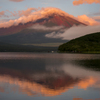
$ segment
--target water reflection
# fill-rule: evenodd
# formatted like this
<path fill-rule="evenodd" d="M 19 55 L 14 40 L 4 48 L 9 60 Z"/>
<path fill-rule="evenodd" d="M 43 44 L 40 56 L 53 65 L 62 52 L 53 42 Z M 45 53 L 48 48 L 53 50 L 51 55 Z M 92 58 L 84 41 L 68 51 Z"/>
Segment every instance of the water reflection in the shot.
<path fill-rule="evenodd" d="M 69 90 L 73 90 L 75 88 L 80 89 L 84 89 L 82 90 L 86 91 L 91 88 L 96 91 L 97 87 L 99 91 L 100 87 L 100 71 L 96 72 L 95 69 L 96 68 L 100 65 L 99 61 L 100 55 L 80 55 L 66 54 L 67 55 L 61 54 L 21 54 L 17 53 L 13 54 L 7 53 L 9 54 L 5 53 L 0 55 L 0 92 L 5 94 L 9 92 L 18 92 L 19 94 L 23 93 L 28 95 L 29 96 L 54 96 L 61 95 L 66 92 L 66 94 Z M 88 69 L 85 68 L 89 67 L 93 68 L 92 70 Z"/>
<path fill-rule="evenodd" d="M 96 71 L 100 71 L 100 59 L 90 59 L 88 60 L 76 60 L 75 63 L 79 65 L 88 69 L 95 70 Z"/>

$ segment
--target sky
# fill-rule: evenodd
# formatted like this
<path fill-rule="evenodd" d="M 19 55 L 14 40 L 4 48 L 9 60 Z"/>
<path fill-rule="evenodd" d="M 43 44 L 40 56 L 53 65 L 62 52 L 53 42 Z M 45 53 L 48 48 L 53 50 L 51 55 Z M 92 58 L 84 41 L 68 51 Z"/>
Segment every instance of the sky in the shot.
<path fill-rule="evenodd" d="M 96 18 L 94 19 L 100 21 L 100 0 L 0 0 L 0 21 L 12 19 L 16 19 L 20 16 L 14 15 L 15 11 L 17 13 L 18 11 L 22 11 L 22 10 L 24 11 L 30 8 L 41 9 L 41 8 L 52 7 L 58 8 L 76 17 L 82 15 L 88 15 L 86 16 L 91 17 Z"/>

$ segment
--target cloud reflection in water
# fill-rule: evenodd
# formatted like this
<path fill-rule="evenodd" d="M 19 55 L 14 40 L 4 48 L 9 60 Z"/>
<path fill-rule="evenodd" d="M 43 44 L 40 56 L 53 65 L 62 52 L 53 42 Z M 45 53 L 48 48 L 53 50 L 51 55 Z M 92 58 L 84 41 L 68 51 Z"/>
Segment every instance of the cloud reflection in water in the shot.
<path fill-rule="evenodd" d="M 62 95 L 62 93 L 68 92 L 68 91 L 77 87 L 77 89 L 84 89 L 85 92 L 89 87 L 95 88 L 94 89 L 100 86 L 100 78 L 99 80 L 100 75 L 98 71 L 97 73 L 96 71 L 83 68 L 82 67 L 80 64 L 74 62 L 80 61 L 79 60 L 79 59 L 81 56 L 76 60 L 72 60 L 67 57 L 57 57 L 59 58 L 55 59 L 54 55 L 53 58 L 49 56 L 47 57 L 48 56 L 43 57 L 43 56 L 39 58 L 39 56 L 37 57 L 26 59 L 6 59 L 0 60 L 0 92 L 4 92 L 6 95 L 7 91 L 7 88 L 11 88 L 9 92 L 18 92 L 19 94 L 23 93 L 28 95 L 29 96 L 41 96 L 39 95 L 46 96 L 53 96 Z M 92 56 L 89 56 L 89 60 L 90 58 Z M 85 59 L 84 56 L 83 59 Z M 9 87 L 6 87 L 7 86 Z"/>

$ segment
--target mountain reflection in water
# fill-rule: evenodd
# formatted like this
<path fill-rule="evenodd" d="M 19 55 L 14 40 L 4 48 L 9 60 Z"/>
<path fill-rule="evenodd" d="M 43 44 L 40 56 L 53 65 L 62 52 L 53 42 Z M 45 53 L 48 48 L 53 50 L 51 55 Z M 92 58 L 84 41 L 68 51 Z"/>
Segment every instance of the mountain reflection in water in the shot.
<path fill-rule="evenodd" d="M 61 95 L 66 92 L 75 88 L 79 89 L 83 89 L 85 91 L 89 88 L 98 89 L 96 88 L 100 89 L 100 73 L 95 71 L 95 67 L 99 69 L 98 65 L 100 56 L 90 55 L 82 55 L 84 56 L 80 55 L 67 54 L 66 56 L 62 54 L 31 54 L 31 56 L 27 54 L 24 54 L 20 55 L 19 53 L 11 54 L 3 53 L 5 54 L 1 54 L 0 59 L 0 91 L 1 93 L 18 92 L 19 94 L 23 94 L 22 93 L 29 95 L 27 96 L 54 96 Z M 95 63 L 93 63 L 93 69 L 86 69 L 89 65 L 89 61 L 90 63 L 91 61 L 90 66 L 94 60 L 94 57 L 96 57 L 95 59 Z M 87 67 L 87 63 L 88 61 L 88 65 Z M 15 59 L 14 57 L 15 55 Z"/>

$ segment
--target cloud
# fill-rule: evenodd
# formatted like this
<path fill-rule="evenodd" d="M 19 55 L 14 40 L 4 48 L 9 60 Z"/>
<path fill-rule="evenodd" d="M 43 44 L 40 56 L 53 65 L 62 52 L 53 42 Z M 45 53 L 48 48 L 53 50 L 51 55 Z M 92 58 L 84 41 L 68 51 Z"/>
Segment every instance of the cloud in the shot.
<path fill-rule="evenodd" d="M 59 26 L 47 27 L 46 26 L 37 24 L 38 25 L 32 25 L 34 26 L 27 28 L 30 29 L 41 30 L 48 31 L 52 31 L 59 30 L 65 27 L 63 26 Z"/>
<path fill-rule="evenodd" d="M 0 17 L 7 17 L 9 16 L 5 15 L 5 11 L 1 11 L 0 13 Z"/>
<path fill-rule="evenodd" d="M 0 23 L 6 22 L 10 20 L 11 19 L 0 19 Z"/>
<path fill-rule="evenodd" d="M 96 16 L 92 17 L 93 19 L 99 22 L 100 22 L 100 16 Z"/>
<path fill-rule="evenodd" d="M 95 4 L 99 3 L 100 5 L 100 0 L 74 0 L 73 3 L 73 5 L 77 5 L 84 4 L 88 4 L 97 3 Z"/>
<path fill-rule="evenodd" d="M 5 13 L 4 11 L 3 11 L 0 12 L 0 17 L 6 14 Z"/>
<path fill-rule="evenodd" d="M 95 12 L 97 13 L 89 14 L 91 16 L 95 16 L 93 15 L 97 16 L 100 15 L 100 12 Z"/>
<path fill-rule="evenodd" d="M 63 34 L 62 32 L 56 32 L 58 33 L 54 32 L 44 35 L 47 37 L 50 38 L 62 38 L 64 40 L 69 40 L 77 38 L 88 34 L 96 32 L 100 32 L 100 25 L 94 26 L 85 26 L 79 25 L 81 26 L 74 26 L 68 29 L 64 30 Z"/>
<path fill-rule="evenodd" d="M 16 11 L 12 12 L 8 10 L 5 10 L 11 14 L 9 17 L 15 16 L 19 16 L 18 15 Z"/>
<path fill-rule="evenodd" d="M 19 16 L 21 17 L 22 16 L 27 16 L 31 14 L 33 12 L 31 11 L 36 11 L 38 9 L 34 8 L 28 8 L 27 10 L 23 10 L 16 12 L 17 11 L 12 12 L 8 10 L 5 10 L 10 13 L 11 13 L 11 16 L 16 16 L 14 17 Z"/>
<path fill-rule="evenodd" d="M 19 18 L 14 20 L 10 20 L 7 22 L 0 23 L 0 28 L 4 27 L 5 28 L 9 27 L 13 25 L 15 25 L 15 26 L 19 24 L 19 23 L 23 23 L 22 24 L 32 21 L 31 22 L 37 21 L 35 20 L 42 18 L 46 18 L 51 15 L 54 14 L 58 14 L 62 16 L 68 16 L 76 20 L 78 20 L 82 22 L 88 23 L 88 25 L 95 25 L 99 23 L 97 22 L 91 18 L 90 18 L 85 15 L 84 16 L 82 15 L 83 16 L 74 17 L 74 16 L 67 13 L 57 8 L 49 7 L 47 8 L 43 8 L 40 10 L 37 9 L 37 11 L 35 8 L 30 8 L 25 11 L 19 11 L 17 14 L 16 12 L 14 13 L 10 12 L 14 15 L 13 16 L 19 15 L 21 17 Z M 34 10 L 36 10 L 35 12 L 31 12 Z"/>
<path fill-rule="evenodd" d="M 27 16 L 32 13 L 33 10 L 37 11 L 36 10 L 38 9 L 34 8 L 29 8 L 26 10 L 18 11 L 19 16 L 24 16 L 22 15 Z"/>
<path fill-rule="evenodd" d="M 82 15 L 77 17 L 79 21 L 80 21 L 87 24 L 88 25 L 99 25 L 100 23 L 96 21 L 92 18 L 89 17 L 85 15 Z"/>
<path fill-rule="evenodd" d="M 25 0 L 8 0 L 10 1 L 17 2 L 21 2 Z"/>

